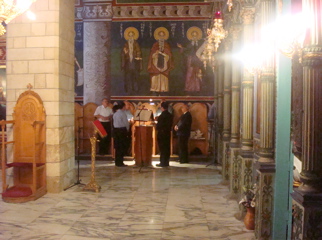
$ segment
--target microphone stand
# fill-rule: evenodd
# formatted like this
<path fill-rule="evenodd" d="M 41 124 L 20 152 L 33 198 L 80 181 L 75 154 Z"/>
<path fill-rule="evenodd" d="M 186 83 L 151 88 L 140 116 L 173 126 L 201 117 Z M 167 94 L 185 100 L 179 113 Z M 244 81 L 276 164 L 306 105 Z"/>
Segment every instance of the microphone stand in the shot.
<path fill-rule="evenodd" d="M 77 162 L 77 181 L 75 183 L 64 189 L 65 192 L 66 190 L 71 188 L 77 185 L 86 185 L 82 183 L 81 184 L 80 173 L 80 151 L 79 140 L 80 136 L 79 138 L 81 132 L 81 128 L 79 126 L 78 129 L 77 134 L 78 132 L 76 139 L 76 147 L 77 149 L 75 159 Z"/>

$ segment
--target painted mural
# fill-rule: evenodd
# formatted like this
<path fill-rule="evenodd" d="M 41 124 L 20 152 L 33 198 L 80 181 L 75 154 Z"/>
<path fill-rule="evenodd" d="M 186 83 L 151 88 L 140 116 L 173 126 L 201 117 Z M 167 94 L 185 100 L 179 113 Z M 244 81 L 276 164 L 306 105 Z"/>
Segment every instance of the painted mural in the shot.
<path fill-rule="evenodd" d="M 204 64 L 200 59 L 204 44 L 208 23 L 207 21 L 135 21 L 127 22 L 113 22 L 111 32 L 111 64 L 110 68 L 111 78 L 111 96 L 213 96 L 214 92 L 213 85 L 214 78 L 212 70 L 209 66 L 204 66 Z M 83 97 L 84 80 L 83 63 L 84 43 L 83 22 L 75 22 L 75 93 L 77 97 Z"/>
<path fill-rule="evenodd" d="M 200 60 L 207 26 L 207 21 L 151 21 L 149 22 L 113 22 L 112 26 L 111 71 L 112 80 L 111 85 L 111 95 L 116 96 L 208 96 L 213 96 L 213 71 Z"/>

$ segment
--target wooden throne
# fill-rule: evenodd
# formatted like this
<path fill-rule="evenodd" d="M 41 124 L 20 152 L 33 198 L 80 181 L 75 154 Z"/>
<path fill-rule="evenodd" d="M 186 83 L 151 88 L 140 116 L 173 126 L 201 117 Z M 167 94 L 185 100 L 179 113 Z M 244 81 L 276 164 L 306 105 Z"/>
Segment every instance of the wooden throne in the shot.
<path fill-rule="evenodd" d="M 42 100 L 38 94 L 29 89 L 20 95 L 15 107 L 13 115 L 13 121 L 1 121 L 2 147 L 1 157 L 2 163 L 2 180 L 3 186 L 2 197 L 5 202 L 19 203 L 37 199 L 47 193 L 46 182 L 46 140 L 45 112 Z M 5 138 L 5 128 L 10 129 L 10 125 L 13 132 L 13 141 L 7 141 Z M 7 159 L 6 149 L 12 146 L 13 156 Z"/>

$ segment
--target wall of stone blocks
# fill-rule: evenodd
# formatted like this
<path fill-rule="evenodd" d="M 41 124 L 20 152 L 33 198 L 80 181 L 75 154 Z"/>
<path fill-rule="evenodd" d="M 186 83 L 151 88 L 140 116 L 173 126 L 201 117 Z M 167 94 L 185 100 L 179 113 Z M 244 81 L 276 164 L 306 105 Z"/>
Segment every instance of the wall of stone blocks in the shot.
<path fill-rule="evenodd" d="M 47 186 L 49 192 L 59 192 L 75 181 L 74 126 L 74 8 L 74 1 L 58 0 L 38 0 L 32 6 L 30 10 L 36 14 L 36 20 L 32 21 L 27 18 L 26 13 L 20 16 L 8 24 L 7 29 L 7 120 L 12 119 L 12 115 L 13 109 L 20 94 L 26 90 L 29 83 L 33 86 L 32 90 L 39 94 L 44 103 L 46 114 L 46 138 Z"/>

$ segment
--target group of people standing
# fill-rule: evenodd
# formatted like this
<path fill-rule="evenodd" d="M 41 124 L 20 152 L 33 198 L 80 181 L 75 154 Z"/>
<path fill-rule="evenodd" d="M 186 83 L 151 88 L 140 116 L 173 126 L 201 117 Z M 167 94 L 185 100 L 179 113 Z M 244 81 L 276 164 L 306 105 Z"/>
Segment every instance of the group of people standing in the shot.
<path fill-rule="evenodd" d="M 107 98 L 102 99 L 102 105 L 97 107 L 96 111 L 95 111 L 94 115 L 102 124 L 107 133 L 107 136 L 103 138 L 99 136 L 99 155 L 106 155 L 108 152 L 108 147 L 109 149 L 112 133 L 113 128 L 113 133 L 115 153 L 115 166 L 120 167 L 124 167 L 126 166 L 123 161 L 129 146 L 129 140 L 128 142 L 129 133 L 128 135 L 130 125 L 125 111 L 125 103 L 121 102 L 113 107 L 112 110 L 108 105 L 109 102 Z"/>
<path fill-rule="evenodd" d="M 156 128 L 158 132 L 157 137 L 160 153 L 160 163 L 155 166 L 161 167 L 169 167 L 170 152 L 171 134 L 173 122 L 173 118 L 172 114 L 168 110 L 168 104 L 165 102 L 161 102 L 161 108 L 162 114 L 158 117 L 158 121 L 156 125 Z M 178 137 L 179 153 L 179 159 L 180 163 L 188 163 L 188 142 L 190 135 L 191 130 L 192 118 L 191 114 L 188 110 L 188 105 L 183 105 L 181 109 L 183 113 L 180 118 L 178 123 L 174 127 L 175 132 Z"/>
<path fill-rule="evenodd" d="M 123 161 L 129 147 L 129 130 L 130 126 L 126 111 L 126 106 L 124 102 L 120 102 L 111 109 L 109 106 L 109 102 L 107 98 L 102 99 L 102 105 L 97 107 L 94 116 L 96 118 L 101 122 L 107 133 L 107 136 L 103 138 L 99 137 L 99 155 L 106 155 L 108 152 L 108 148 L 110 144 L 113 128 L 113 133 L 115 153 L 115 166 L 120 167 L 126 167 Z M 158 133 L 157 137 L 160 153 L 160 163 L 155 166 L 160 167 L 169 167 L 170 154 L 171 134 L 173 123 L 173 116 L 168 110 L 169 106 L 167 102 L 161 102 L 161 114 L 157 119 L 156 129 Z M 188 110 L 189 109 L 187 105 L 183 105 L 181 109 L 183 114 L 181 116 L 178 123 L 173 127 L 178 137 L 179 155 L 180 163 L 188 163 L 188 141 L 190 136 L 192 120 L 192 116 Z"/>

